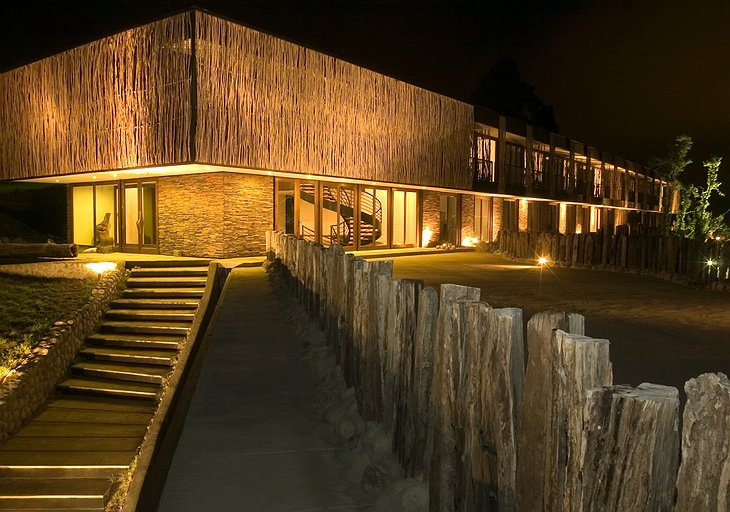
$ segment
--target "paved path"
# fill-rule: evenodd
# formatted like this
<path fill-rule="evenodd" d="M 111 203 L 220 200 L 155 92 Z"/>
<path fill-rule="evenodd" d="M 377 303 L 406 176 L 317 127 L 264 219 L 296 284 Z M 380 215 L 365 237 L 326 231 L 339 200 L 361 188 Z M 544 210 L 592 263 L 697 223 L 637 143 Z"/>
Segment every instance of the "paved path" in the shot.
<path fill-rule="evenodd" d="M 313 378 L 300 358 L 301 350 L 294 340 L 294 329 L 279 310 L 279 303 L 264 271 L 260 267 L 232 270 L 218 311 L 208 331 L 207 348 L 197 385 L 161 498 L 159 511 L 241 511 L 272 512 L 338 511 L 358 510 L 356 502 L 348 496 L 334 452 L 335 440 L 328 427 L 320 423 L 315 406 L 315 388 Z"/>

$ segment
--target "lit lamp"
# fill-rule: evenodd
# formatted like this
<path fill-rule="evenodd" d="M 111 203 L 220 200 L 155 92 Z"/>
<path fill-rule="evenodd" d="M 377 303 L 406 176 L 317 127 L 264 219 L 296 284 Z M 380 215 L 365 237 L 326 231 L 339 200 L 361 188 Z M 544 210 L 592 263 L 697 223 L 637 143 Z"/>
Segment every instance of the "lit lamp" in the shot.
<path fill-rule="evenodd" d="M 97 274 L 99 279 L 101 278 L 102 274 L 115 268 L 115 264 L 112 262 L 91 262 L 93 263 L 88 263 L 84 265 L 87 269 Z"/>
<path fill-rule="evenodd" d="M 547 258 L 543 257 L 539 257 L 538 261 L 538 265 L 542 266 L 547 264 L 548 262 Z"/>
<path fill-rule="evenodd" d="M 433 234 L 432 230 L 428 227 L 427 227 L 423 229 L 422 234 L 422 247 L 427 247 L 431 240 Z"/>

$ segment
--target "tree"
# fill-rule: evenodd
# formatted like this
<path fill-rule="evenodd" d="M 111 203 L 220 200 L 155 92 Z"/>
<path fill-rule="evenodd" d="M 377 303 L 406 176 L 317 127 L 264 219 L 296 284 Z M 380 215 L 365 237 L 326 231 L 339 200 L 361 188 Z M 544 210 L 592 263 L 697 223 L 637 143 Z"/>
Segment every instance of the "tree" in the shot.
<path fill-rule="evenodd" d="M 687 189 L 679 179 L 685 170 L 692 162 L 687 156 L 693 145 L 692 137 L 686 135 L 679 135 L 675 139 L 665 158 L 653 158 L 650 162 L 650 168 L 669 182 L 672 190 L 678 191 L 679 199 L 675 217 L 663 216 L 661 229 L 666 235 L 672 231 L 682 234 L 686 233 L 691 223 L 689 213 L 692 206 L 692 198 L 694 193 L 691 189 L 692 185 Z M 670 211 L 674 199 L 668 194 L 663 205 L 665 211 Z"/>
<path fill-rule="evenodd" d="M 481 79 L 471 98 L 472 103 L 491 109 L 503 115 L 521 119 L 532 125 L 537 126 L 552 132 L 558 132 L 558 126 L 555 120 L 552 106 L 544 103 L 535 93 L 534 87 L 521 78 L 516 63 L 510 58 L 503 55 Z"/>
<path fill-rule="evenodd" d="M 653 169 L 670 182 L 673 189 L 679 192 L 679 200 L 676 214 L 671 219 L 671 224 L 665 224 L 671 227 L 671 231 L 684 237 L 702 241 L 727 230 L 724 221 L 724 215 L 715 215 L 711 209 L 711 202 L 716 197 L 721 197 L 725 195 L 720 189 L 722 183 L 718 180 L 719 170 L 722 159 L 715 156 L 704 162 L 703 166 L 706 170 L 706 183 L 702 188 L 692 184 L 683 184 L 680 178 L 685 170 L 692 162 L 687 156 L 692 146 L 692 138 L 686 135 L 681 135 L 676 138 L 666 158 L 654 158 L 650 164 Z"/>
<path fill-rule="evenodd" d="M 694 187 L 694 207 L 693 218 L 694 222 L 693 233 L 694 238 L 704 240 L 713 236 L 724 228 L 724 215 L 715 215 L 711 210 L 711 201 L 714 196 L 721 197 L 725 195 L 720 189 L 721 184 L 718 180 L 719 169 L 722 159 L 716 156 L 703 163 L 707 171 L 706 187 L 702 188 Z"/>

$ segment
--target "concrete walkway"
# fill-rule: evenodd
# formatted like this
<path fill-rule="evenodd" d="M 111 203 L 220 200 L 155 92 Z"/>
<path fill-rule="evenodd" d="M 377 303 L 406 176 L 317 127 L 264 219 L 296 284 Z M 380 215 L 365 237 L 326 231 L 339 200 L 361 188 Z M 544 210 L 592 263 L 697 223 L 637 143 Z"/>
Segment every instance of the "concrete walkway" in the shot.
<path fill-rule="evenodd" d="M 294 338 L 294 326 L 287 321 L 263 268 L 238 268 L 230 274 L 217 314 L 213 319 L 206 335 L 207 349 L 197 384 L 161 498 L 159 510 L 180 512 L 209 510 L 224 511 L 286 512 L 358 510 L 358 505 L 347 493 L 347 487 L 335 456 L 336 439 L 328 427 L 320 422 L 315 404 L 315 380 L 300 357 L 301 351 Z"/>

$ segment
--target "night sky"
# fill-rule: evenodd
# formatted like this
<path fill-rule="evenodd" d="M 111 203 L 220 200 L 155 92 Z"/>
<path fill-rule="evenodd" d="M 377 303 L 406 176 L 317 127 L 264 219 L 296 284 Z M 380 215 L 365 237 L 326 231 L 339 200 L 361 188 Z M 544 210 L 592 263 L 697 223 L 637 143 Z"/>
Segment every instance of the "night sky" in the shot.
<path fill-rule="evenodd" d="M 524 79 L 532 84 L 541 100 L 552 105 L 562 134 L 644 164 L 653 155 L 663 155 L 674 136 L 685 132 L 694 138 L 695 148 L 691 156 L 697 164 L 714 154 L 726 157 L 722 175 L 730 195 L 730 57 L 730 1 L 611 0 L 487 1 L 372 0 L 294 1 L 275 0 L 199 1 L 194 5 L 392 76 L 459 99 L 467 100 L 481 77 L 502 54 L 513 57 Z M 169 0 L 106 2 L 88 0 L 4 3 L 0 26 L 0 69 L 7 69 L 192 6 L 190 2 Z"/>

